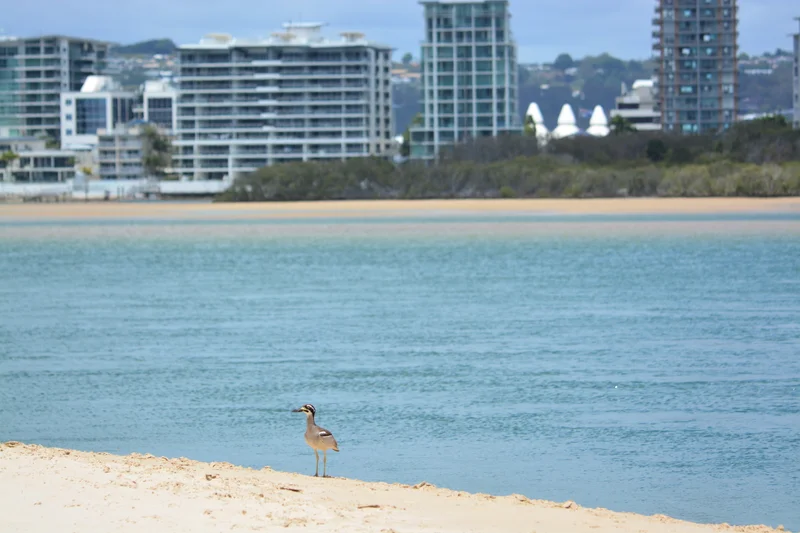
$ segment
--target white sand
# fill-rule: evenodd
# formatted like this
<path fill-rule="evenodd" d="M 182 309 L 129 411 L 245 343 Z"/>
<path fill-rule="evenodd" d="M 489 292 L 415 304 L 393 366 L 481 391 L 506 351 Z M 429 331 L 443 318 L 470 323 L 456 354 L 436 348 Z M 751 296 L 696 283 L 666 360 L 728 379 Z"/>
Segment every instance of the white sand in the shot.
<path fill-rule="evenodd" d="M 571 502 L 559 503 L 533 500 L 517 495 L 498 497 L 445 490 L 423 484 L 413 487 L 335 478 L 323 479 L 265 469 L 259 470 L 237 467 L 227 463 L 208 463 L 135 454 L 127 456 L 82 452 L 13 443 L 0 444 L 0 529 L 3 533 L 132 532 L 155 533 L 237 531 L 283 531 L 287 528 L 318 532 L 434 532 L 573 533 L 578 532 L 693 533 L 730 532 L 766 533 L 778 530 L 763 526 L 700 525 L 663 516 L 646 516 L 580 507 Z"/>
<path fill-rule="evenodd" d="M 163 202 L 129 203 L 112 202 L 86 203 L 0 204 L 0 221 L 12 219 L 95 219 L 154 218 L 173 219 L 218 220 L 250 218 L 286 218 L 412 216 L 475 214 L 533 214 L 537 213 L 584 214 L 697 213 L 800 213 L 800 198 L 627 198 L 605 199 L 497 199 L 475 200 L 402 200 L 238 203 L 175 203 Z"/>

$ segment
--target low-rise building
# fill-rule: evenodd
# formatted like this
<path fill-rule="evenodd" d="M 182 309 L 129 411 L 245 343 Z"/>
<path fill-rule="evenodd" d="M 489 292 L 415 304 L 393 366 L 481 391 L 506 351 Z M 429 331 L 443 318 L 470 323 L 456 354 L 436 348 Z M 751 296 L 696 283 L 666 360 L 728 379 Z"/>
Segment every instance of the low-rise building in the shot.
<path fill-rule="evenodd" d="M 142 121 L 134 121 L 126 125 L 120 126 L 112 130 L 98 130 L 98 174 L 101 179 L 108 180 L 126 180 L 148 178 L 148 171 L 145 160 L 151 152 L 152 145 L 148 139 L 147 128 L 154 127 L 160 136 L 167 136 L 167 131 L 156 124 L 152 124 Z"/>
<path fill-rule="evenodd" d="M 46 149 L 46 139 L 29 136 L 23 137 L 0 137 L 0 154 L 11 152 L 17 154 L 28 151 L 37 150 L 42 150 Z"/>
<path fill-rule="evenodd" d="M 47 140 L 34 137 L 6 137 L 0 139 L 0 181 L 13 182 L 61 182 L 73 178 L 75 172 L 76 154 L 71 151 L 47 149 Z"/>
<path fill-rule="evenodd" d="M 61 147 L 67 149 L 89 149 L 97 146 L 98 140 L 97 132 L 101 129 L 110 130 L 133 119 L 133 109 L 136 96 L 133 92 L 123 91 L 117 82 L 106 76 L 89 76 L 79 92 L 65 92 L 61 94 Z"/>
<path fill-rule="evenodd" d="M 11 170 L 12 181 L 19 182 L 62 182 L 74 178 L 75 172 L 75 153 L 63 150 L 43 150 L 24 151 L 19 153 L 19 157 Z"/>
<path fill-rule="evenodd" d="M 661 122 L 661 113 L 656 108 L 656 101 L 653 80 L 636 80 L 629 91 L 626 84 L 622 84 L 621 96 L 615 98 L 615 109 L 610 111 L 611 121 L 615 117 L 620 116 L 632 125 L 638 131 L 657 131 L 662 129 Z"/>

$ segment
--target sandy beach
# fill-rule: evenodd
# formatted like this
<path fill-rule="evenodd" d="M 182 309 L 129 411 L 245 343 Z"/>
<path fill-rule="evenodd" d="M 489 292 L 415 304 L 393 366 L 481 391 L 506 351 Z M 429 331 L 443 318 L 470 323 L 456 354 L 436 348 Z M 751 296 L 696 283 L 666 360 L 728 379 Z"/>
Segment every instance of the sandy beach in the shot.
<path fill-rule="evenodd" d="M 765 533 L 781 530 L 763 526 L 702 525 L 660 515 L 648 516 L 584 508 L 574 502 L 547 502 L 520 495 L 494 496 L 453 491 L 435 487 L 422 481 L 414 486 L 367 482 L 338 478 L 320 478 L 274 471 L 267 467 L 257 470 L 224 463 L 206 463 L 185 459 L 136 454 L 125 456 L 51 448 L 10 442 L 0 445 L 0 501 L 5 512 L 0 513 L 0 531 L 7 533 L 83 532 L 98 531 L 166 533 L 228 531 L 275 531 L 294 528 L 324 532 L 458 532 L 549 533 L 605 532 L 672 533 L 732 532 Z"/>
<path fill-rule="evenodd" d="M 117 202 L 17 204 L 0 204 L 0 220 L 87 219 L 134 219 L 149 218 L 185 220 L 227 220 L 275 218 L 368 217 L 497 214 L 683 214 L 712 213 L 800 213 L 800 198 L 625 198 L 603 199 L 525 199 L 338 201 L 275 203 L 231 203 Z"/>

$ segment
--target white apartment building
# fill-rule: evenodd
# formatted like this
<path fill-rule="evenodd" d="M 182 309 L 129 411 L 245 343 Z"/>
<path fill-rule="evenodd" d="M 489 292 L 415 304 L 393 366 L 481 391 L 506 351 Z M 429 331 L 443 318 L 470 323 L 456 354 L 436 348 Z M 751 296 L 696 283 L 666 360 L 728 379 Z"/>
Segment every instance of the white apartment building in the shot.
<path fill-rule="evenodd" d="M 98 146 L 98 130 L 110 130 L 133 119 L 133 108 L 136 96 L 133 92 L 123 91 L 114 80 L 106 76 L 88 76 L 80 91 L 62 93 L 60 97 L 61 107 L 60 113 L 61 143 L 62 148 L 77 150 L 92 150 Z"/>
<path fill-rule="evenodd" d="M 145 175 L 143 164 L 144 150 L 143 124 L 139 125 L 122 126 L 109 130 L 102 129 L 98 131 L 98 174 L 101 179 L 111 180 L 140 179 Z"/>
<path fill-rule="evenodd" d="M 662 129 L 661 122 L 661 112 L 656 109 L 656 103 L 655 84 L 653 80 L 636 80 L 629 91 L 625 83 L 622 84 L 621 96 L 615 98 L 615 109 L 610 111 L 611 119 L 619 115 L 632 125 L 634 129 L 641 131 L 658 131 Z"/>
<path fill-rule="evenodd" d="M 60 92 L 79 91 L 88 76 L 99 73 L 104 68 L 109 43 L 85 39 L 52 35 L 29 38 L 0 38 L 0 136 L 43 136 L 57 141 L 60 133 Z"/>
<path fill-rule="evenodd" d="M 393 124 L 391 93 L 391 47 L 367 41 L 361 33 L 344 33 L 337 39 L 325 38 L 321 32 L 323 23 L 284 24 L 284 31 L 262 40 L 243 40 L 217 34 L 207 36 L 198 44 L 180 46 L 179 65 L 175 169 L 181 176 L 197 180 L 233 178 L 275 163 L 314 160 L 341 160 L 358 157 L 391 155 Z"/>
<path fill-rule="evenodd" d="M 470 138 L 495 136 L 507 133 L 522 133 L 522 125 L 518 110 L 517 52 L 511 29 L 511 16 L 508 0 L 423 0 L 419 2 L 424 6 L 425 32 L 426 37 L 422 45 L 423 124 L 411 129 L 411 157 L 415 159 L 432 159 L 438 154 L 441 146 L 448 145 Z"/>

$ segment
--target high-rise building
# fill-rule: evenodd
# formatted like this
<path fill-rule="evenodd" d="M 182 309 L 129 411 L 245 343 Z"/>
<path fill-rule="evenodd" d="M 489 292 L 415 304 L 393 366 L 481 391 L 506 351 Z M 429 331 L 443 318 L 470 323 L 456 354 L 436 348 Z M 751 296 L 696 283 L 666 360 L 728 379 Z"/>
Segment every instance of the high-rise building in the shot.
<path fill-rule="evenodd" d="M 262 40 L 243 40 L 217 34 L 207 36 L 200 44 L 180 46 L 176 141 L 176 173 L 195 179 L 215 179 L 232 178 L 275 163 L 314 160 L 341 160 L 358 157 L 391 155 L 393 127 L 391 92 L 391 47 L 367 41 L 362 33 L 342 33 L 339 39 L 327 39 L 321 34 L 322 23 L 284 24 L 284 31 Z"/>
<path fill-rule="evenodd" d="M 60 93 L 80 90 L 87 77 L 101 72 L 105 65 L 108 43 L 86 39 L 68 37 L 55 35 L 30 38 L 0 38 L 0 136 L 19 135 L 45 137 L 58 141 L 60 133 Z"/>
<path fill-rule="evenodd" d="M 688 133 L 713 132 L 729 128 L 738 116 L 738 84 L 737 61 L 738 13 L 737 0 L 656 0 L 653 37 L 657 40 L 652 46 L 656 52 L 656 90 L 657 108 L 661 115 L 661 123 L 665 131 Z"/>
<path fill-rule="evenodd" d="M 422 0 L 425 20 L 425 39 L 422 46 L 423 123 L 411 129 L 411 157 L 417 159 L 432 159 L 438 154 L 440 147 L 470 138 L 493 136 L 511 132 L 521 132 L 522 126 L 518 111 L 517 53 L 511 30 L 511 17 L 508 0 Z"/>
<path fill-rule="evenodd" d="M 795 128 L 800 128 L 800 30 L 795 34 L 793 35 L 794 45 L 794 64 L 793 68 L 794 78 L 793 105 L 793 123 Z M 796 19 L 800 24 L 800 17 L 796 17 Z"/>

